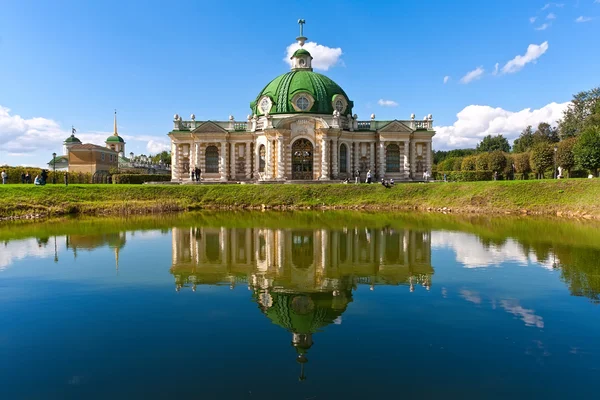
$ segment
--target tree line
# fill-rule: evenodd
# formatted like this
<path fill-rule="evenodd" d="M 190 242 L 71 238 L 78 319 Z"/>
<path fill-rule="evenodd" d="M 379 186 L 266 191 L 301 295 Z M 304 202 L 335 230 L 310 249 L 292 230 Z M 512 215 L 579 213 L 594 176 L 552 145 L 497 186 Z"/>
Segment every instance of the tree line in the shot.
<path fill-rule="evenodd" d="M 509 177 L 525 178 L 532 172 L 538 178 L 555 176 L 554 165 L 567 171 L 569 177 L 587 175 L 588 170 L 596 177 L 600 168 L 600 87 L 592 89 L 575 94 L 572 101 L 555 127 L 544 121 L 534 129 L 531 125 L 525 128 L 511 146 L 509 142 L 502 134 L 485 136 L 475 149 L 461 149 L 434 152 L 434 161 L 438 173 L 452 173 L 474 171 L 487 171 Z M 458 173 L 457 178 L 462 178 Z"/>

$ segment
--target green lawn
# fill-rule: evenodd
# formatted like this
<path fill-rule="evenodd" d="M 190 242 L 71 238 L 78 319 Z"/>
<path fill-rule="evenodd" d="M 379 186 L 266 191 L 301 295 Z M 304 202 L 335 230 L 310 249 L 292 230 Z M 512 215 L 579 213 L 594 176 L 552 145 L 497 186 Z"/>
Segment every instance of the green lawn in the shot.
<path fill-rule="evenodd" d="M 277 208 L 336 207 L 345 208 L 394 209 L 422 209 L 447 207 L 459 212 L 519 212 L 526 210 L 531 213 L 552 214 L 559 212 L 600 217 L 600 180 L 571 179 L 563 180 L 510 181 L 449 183 L 420 183 L 398 184 L 389 190 L 378 184 L 350 184 L 268 185 L 111 185 L 48 185 L 41 187 L 17 184 L 0 186 L 0 216 L 22 215 L 39 213 L 45 215 L 84 214 L 129 214 L 212 208 L 251 208 L 265 206 Z"/>

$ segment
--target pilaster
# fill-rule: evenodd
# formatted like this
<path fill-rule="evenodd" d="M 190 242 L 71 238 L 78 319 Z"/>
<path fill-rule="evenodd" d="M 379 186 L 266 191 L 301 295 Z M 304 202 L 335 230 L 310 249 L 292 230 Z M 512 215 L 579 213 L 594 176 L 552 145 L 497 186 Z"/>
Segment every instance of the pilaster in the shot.
<path fill-rule="evenodd" d="M 222 142 L 219 157 L 219 166 L 220 180 L 223 181 L 227 181 L 227 144 L 226 142 Z"/>
<path fill-rule="evenodd" d="M 251 142 L 246 142 L 245 145 L 246 146 L 245 151 L 245 171 L 246 179 L 250 180 L 252 178 L 251 161 L 252 157 L 251 146 Z"/>
<path fill-rule="evenodd" d="M 333 138 L 332 159 L 332 179 L 337 179 L 339 174 L 339 164 L 338 149 L 339 143 L 338 145 L 338 140 L 336 137 L 334 140 Z"/>
<path fill-rule="evenodd" d="M 329 145 L 327 137 L 323 137 L 321 143 L 321 175 L 320 180 L 330 180 L 329 173 Z"/>

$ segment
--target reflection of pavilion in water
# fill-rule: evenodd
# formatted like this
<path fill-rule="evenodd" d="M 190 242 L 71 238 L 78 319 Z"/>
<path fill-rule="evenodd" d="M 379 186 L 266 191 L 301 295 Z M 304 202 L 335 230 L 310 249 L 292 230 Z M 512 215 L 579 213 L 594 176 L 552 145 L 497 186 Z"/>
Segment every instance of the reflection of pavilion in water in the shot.
<path fill-rule="evenodd" d="M 126 232 L 121 232 L 107 233 L 91 235 L 89 234 L 72 234 L 66 236 L 66 248 L 72 250 L 75 258 L 77 255 L 77 251 L 90 251 L 100 247 L 108 246 L 110 248 L 114 250 L 116 268 L 117 272 L 119 268 L 119 256 L 120 250 L 126 245 Z"/>
<path fill-rule="evenodd" d="M 342 314 L 352 300 L 352 292 L 360 285 L 369 285 L 372 291 L 377 285 L 407 285 L 412 293 L 415 285 L 421 285 L 429 291 L 433 270 L 430 259 L 430 231 L 354 228 L 335 230 L 320 230 L 244 228 L 173 228 L 171 273 L 175 276 L 176 290 L 190 286 L 195 292 L 197 285 L 226 285 L 247 284 L 260 309 L 271 321 L 292 333 L 292 345 L 296 348 L 298 361 L 302 366 L 300 379 L 304 379 L 304 365 L 307 361 L 306 352 L 312 345 L 312 334 L 332 323 L 341 323 Z"/>

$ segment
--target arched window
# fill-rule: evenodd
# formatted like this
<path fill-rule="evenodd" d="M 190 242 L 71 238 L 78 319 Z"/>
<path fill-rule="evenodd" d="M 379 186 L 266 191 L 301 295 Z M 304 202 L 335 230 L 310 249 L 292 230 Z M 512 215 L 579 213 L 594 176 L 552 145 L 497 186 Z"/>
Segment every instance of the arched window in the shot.
<path fill-rule="evenodd" d="M 341 144 L 339 154 L 339 172 L 342 173 L 347 173 L 347 147 L 345 144 Z"/>
<path fill-rule="evenodd" d="M 386 172 L 400 172 L 400 150 L 398 145 L 394 144 L 389 144 L 386 149 Z"/>
<path fill-rule="evenodd" d="M 266 150 L 264 145 L 260 145 L 259 150 L 259 172 L 261 172 L 261 173 L 265 171 L 266 157 Z"/>
<path fill-rule="evenodd" d="M 205 173 L 219 173 L 219 154 L 218 150 L 216 146 L 207 146 L 205 154 Z"/>

